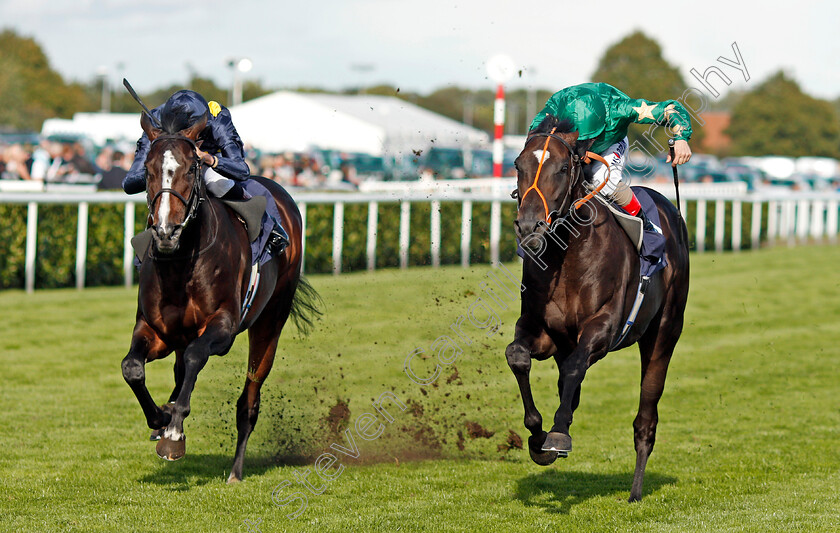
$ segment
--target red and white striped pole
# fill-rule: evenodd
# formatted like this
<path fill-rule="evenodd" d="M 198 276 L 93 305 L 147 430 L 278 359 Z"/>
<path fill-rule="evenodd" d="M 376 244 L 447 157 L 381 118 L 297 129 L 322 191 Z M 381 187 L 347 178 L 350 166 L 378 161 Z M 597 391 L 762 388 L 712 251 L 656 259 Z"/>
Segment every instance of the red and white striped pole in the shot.
<path fill-rule="evenodd" d="M 505 114 L 504 85 L 500 83 L 497 88 L 494 110 L 494 130 L 493 153 L 493 177 L 497 178 L 501 178 L 503 173 L 504 145 L 503 141 Z"/>

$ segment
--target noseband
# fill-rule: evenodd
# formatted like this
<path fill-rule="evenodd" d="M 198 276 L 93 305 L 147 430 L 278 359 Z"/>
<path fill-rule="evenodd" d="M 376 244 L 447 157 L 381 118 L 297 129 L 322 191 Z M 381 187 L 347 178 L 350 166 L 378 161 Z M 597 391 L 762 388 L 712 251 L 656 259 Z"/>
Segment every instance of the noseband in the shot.
<path fill-rule="evenodd" d="M 546 214 L 545 218 L 547 223 L 551 225 L 551 217 L 556 211 L 549 211 L 547 201 L 538 184 L 548 145 L 550 140 L 554 139 L 561 143 L 569 152 L 572 163 L 567 197 L 571 195 L 571 189 L 578 180 L 582 171 L 582 164 L 589 164 L 593 159 L 602 163 L 607 169 L 607 178 L 597 187 L 583 198 L 576 201 L 573 205 L 576 210 L 587 202 L 605 186 L 609 178 L 609 165 L 603 157 L 587 150 L 582 160 L 567 141 L 555 133 L 556 128 L 552 128 L 550 133 L 534 133 L 527 138 L 526 143 L 536 137 L 546 137 L 535 178 L 533 183 L 525 192 L 519 201 L 520 205 L 531 190 L 536 191 L 542 201 Z"/>
<path fill-rule="evenodd" d="M 187 208 L 187 214 L 184 221 L 180 226 L 185 228 L 189 222 L 197 216 L 198 208 L 204 197 L 204 185 L 200 175 L 201 166 L 199 158 L 197 154 L 198 149 L 196 143 L 191 139 L 185 136 L 178 134 L 166 134 L 158 137 L 151 143 L 151 147 L 160 140 L 171 139 L 188 142 L 192 146 L 194 159 L 190 169 L 194 176 L 191 193 L 187 200 L 179 193 L 171 188 L 161 188 L 148 203 L 149 212 L 152 213 L 156 202 L 164 192 L 174 196 L 182 202 Z"/>

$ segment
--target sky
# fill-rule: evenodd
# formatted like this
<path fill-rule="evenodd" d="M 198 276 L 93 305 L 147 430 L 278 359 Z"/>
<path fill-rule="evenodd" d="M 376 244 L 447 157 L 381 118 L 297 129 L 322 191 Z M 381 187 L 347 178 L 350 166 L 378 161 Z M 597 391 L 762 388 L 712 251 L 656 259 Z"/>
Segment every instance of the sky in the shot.
<path fill-rule="evenodd" d="M 810 95 L 833 100 L 840 96 L 840 2 L 801 0 L 793 4 L 722 1 L 687 2 L 612 1 L 538 2 L 488 0 L 322 0 L 309 2 L 281 0 L 0 0 L 0 26 L 37 39 L 52 64 L 67 80 L 90 81 L 103 67 L 115 82 L 125 75 L 140 92 L 187 82 L 191 70 L 228 88 L 234 78 L 227 61 L 240 57 L 252 59 L 253 69 L 244 76 L 272 87 L 314 86 L 333 89 L 385 83 L 424 94 L 449 85 L 476 88 L 495 86 L 486 73 L 487 59 L 500 53 L 509 55 L 522 73 L 506 84 L 511 88 L 538 88 L 552 91 L 589 80 L 605 50 L 636 29 L 659 41 L 666 59 L 677 66 L 689 86 L 701 87 L 689 71 L 703 72 L 714 64 L 731 80 L 731 85 L 714 76 L 711 82 L 724 95 L 727 88 L 752 88 L 780 69 L 793 76 Z M 737 43 L 747 74 L 718 62 L 720 56 L 736 61 L 732 43 Z"/>

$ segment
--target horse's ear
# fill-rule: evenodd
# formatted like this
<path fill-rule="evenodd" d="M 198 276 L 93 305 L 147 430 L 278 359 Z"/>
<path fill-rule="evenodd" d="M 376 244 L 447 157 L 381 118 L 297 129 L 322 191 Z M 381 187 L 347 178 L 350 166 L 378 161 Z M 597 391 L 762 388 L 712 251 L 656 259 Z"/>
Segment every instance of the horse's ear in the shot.
<path fill-rule="evenodd" d="M 154 126 L 150 117 L 145 112 L 141 116 L 141 127 L 148 137 L 150 141 L 153 141 L 163 133 L 162 130 Z"/>
<path fill-rule="evenodd" d="M 207 124 L 207 120 L 206 116 L 200 120 L 190 127 L 185 129 L 180 132 L 180 134 L 194 141 L 198 138 L 199 134 L 204 130 Z"/>
<path fill-rule="evenodd" d="M 579 140 L 575 141 L 575 150 L 577 154 L 580 158 L 583 158 L 585 154 L 591 147 L 594 143 L 595 139 Z"/>

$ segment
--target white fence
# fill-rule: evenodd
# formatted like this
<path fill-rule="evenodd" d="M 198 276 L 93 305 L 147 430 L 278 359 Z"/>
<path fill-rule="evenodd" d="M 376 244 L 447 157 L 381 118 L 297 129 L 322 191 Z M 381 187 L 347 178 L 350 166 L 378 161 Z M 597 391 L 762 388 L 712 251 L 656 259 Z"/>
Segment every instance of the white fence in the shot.
<path fill-rule="evenodd" d="M 776 191 L 748 194 L 742 184 L 681 185 L 681 209 L 694 236 L 698 253 L 706 250 L 707 228 L 711 228 L 712 248 L 717 251 L 743 249 L 749 238 L 749 248 L 758 248 L 762 242 L 772 243 L 782 241 L 791 245 L 811 239 L 836 241 L 838 233 L 838 209 L 840 205 L 840 193 Z M 308 205 L 333 204 L 332 269 L 335 274 L 341 273 L 344 244 L 344 209 L 347 204 L 367 204 L 366 266 L 370 271 L 376 267 L 379 205 L 400 203 L 399 240 L 399 262 L 401 269 L 409 266 L 411 204 L 431 203 L 430 230 L 430 252 L 432 266 L 441 264 L 441 205 L 444 201 L 461 203 L 460 263 L 466 268 L 470 263 L 473 206 L 478 203 L 491 204 L 489 229 L 490 261 L 498 264 L 500 241 L 502 237 L 502 202 L 513 202 L 508 193 L 514 186 L 511 180 L 497 180 L 492 182 L 465 181 L 455 184 L 438 183 L 426 184 L 415 182 L 411 185 L 388 185 L 389 190 L 337 193 L 293 191 L 294 196 L 302 212 L 305 237 Z M 75 265 L 76 287 L 82 289 L 85 285 L 89 204 L 124 204 L 123 268 L 125 286 L 132 286 L 134 273 L 133 254 L 129 239 L 134 235 L 136 203 L 144 209 L 145 195 L 128 196 L 118 192 L 80 193 L 57 192 L 0 192 L 0 204 L 27 204 L 27 225 L 25 257 L 25 287 L 28 292 L 34 291 L 36 262 L 39 204 L 74 204 L 78 206 Z M 662 183 L 652 187 L 673 199 L 673 184 Z M 745 204 L 750 208 L 749 223 L 742 216 Z M 304 259 L 306 245 L 304 236 Z"/>

